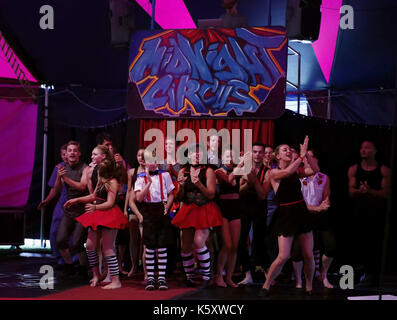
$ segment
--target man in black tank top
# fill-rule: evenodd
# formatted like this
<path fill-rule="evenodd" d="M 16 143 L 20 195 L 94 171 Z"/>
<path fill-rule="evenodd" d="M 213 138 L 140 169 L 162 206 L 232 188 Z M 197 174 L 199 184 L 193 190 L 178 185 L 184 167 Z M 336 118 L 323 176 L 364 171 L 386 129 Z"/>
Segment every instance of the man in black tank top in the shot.
<path fill-rule="evenodd" d="M 364 141 L 361 146 L 360 151 L 361 161 L 348 169 L 349 187 L 349 193 L 352 198 L 354 206 L 354 221 L 355 225 L 353 225 L 355 245 L 355 256 L 356 272 L 360 272 L 365 275 L 362 279 L 366 278 L 370 281 L 376 281 L 380 271 L 383 240 L 384 224 L 390 185 L 390 169 L 384 165 L 380 164 L 375 158 L 377 150 L 375 144 L 370 141 Z"/>
<path fill-rule="evenodd" d="M 64 215 L 60 223 L 57 238 L 57 244 L 60 252 L 65 262 L 64 275 L 70 275 L 74 273 L 73 266 L 72 255 L 77 254 L 79 258 L 81 275 L 86 275 L 85 270 L 88 264 L 84 247 L 84 243 L 86 239 L 86 229 L 74 219 L 85 212 L 84 204 L 78 204 L 64 209 Z M 58 169 L 58 173 L 57 180 L 55 184 L 55 188 L 61 188 L 63 183 L 66 187 L 68 200 L 87 195 L 87 184 L 84 180 L 86 176 L 87 165 L 79 161 L 81 153 L 79 148 L 79 143 L 71 140 L 67 145 L 67 160 L 65 166 Z M 72 240 L 69 246 L 69 239 Z"/>

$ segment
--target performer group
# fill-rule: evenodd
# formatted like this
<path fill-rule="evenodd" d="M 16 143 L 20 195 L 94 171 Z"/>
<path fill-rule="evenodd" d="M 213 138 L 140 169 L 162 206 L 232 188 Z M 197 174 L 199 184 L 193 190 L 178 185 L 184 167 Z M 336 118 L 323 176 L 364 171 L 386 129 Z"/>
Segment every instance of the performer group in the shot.
<path fill-rule="evenodd" d="M 283 144 L 274 148 L 259 141 L 252 144 L 252 150 L 244 154 L 236 152 L 232 147 L 221 148 L 221 138 L 217 136 L 210 137 L 208 145 L 192 144 L 180 155 L 174 138 L 166 138 L 164 159 L 158 159 L 156 154 L 143 149 L 138 149 L 136 166 L 131 168 L 114 148 L 111 136 L 105 133 L 98 135 L 97 145 L 92 151 L 92 161 L 88 166 L 81 161 L 80 143 L 71 140 L 61 148 L 62 162 L 55 167 L 49 184 L 52 189 L 45 200 L 38 205 L 40 209 L 48 205 L 58 194 L 62 194 L 53 214 L 50 237 L 52 251 L 62 272 L 62 280 L 78 275 L 89 275 L 91 287 L 100 286 L 104 289 L 116 289 L 122 286 L 121 276 L 131 277 L 141 269 L 144 273 L 144 289 L 149 290 L 168 290 L 167 278 L 178 269 L 185 275 L 181 286 L 204 288 L 214 286 L 229 288 L 253 284 L 255 271 L 259 266 L 266 278 L 257 296 L 268 296 L 287 262 L 292 261 L 295 287 L 311 295 L 315 278 L 325 287 L 334 288 L 327 275 L 336 253 L 336 243 L 332 222 L 331 184 L 329 177 L 320 171 L 318 155 L 309 146 L 309 137 L 305 137 L 299 148 Z M 376 146 L 372 141 L 364 141 L 360 148 L 361 161 L 349 169 L 349 193 L 356 203 L 362 232 L 357 234 L 357 241 L 368 239 L 365 229 L 373 228 L 373 213 L 383 205 L 388 194 L 390 172 L 388 168 L 375 160 Z M 358 249 L 356 261 L 367 275 L 376 275 L 378 271 L 373 259 L 368 259 L 368 252 L 361 254 Z M 380 251 L 373 240 L 365 247 L 375 253 Z M 124 260 L 129 249 L 129 264 Z M 182 154 L 187 162 L 181 163 Z M 247 163 L 251 164 L 250 170 L 246 170 Z M 236 273 L 243 275 L 236 280 Z"/>

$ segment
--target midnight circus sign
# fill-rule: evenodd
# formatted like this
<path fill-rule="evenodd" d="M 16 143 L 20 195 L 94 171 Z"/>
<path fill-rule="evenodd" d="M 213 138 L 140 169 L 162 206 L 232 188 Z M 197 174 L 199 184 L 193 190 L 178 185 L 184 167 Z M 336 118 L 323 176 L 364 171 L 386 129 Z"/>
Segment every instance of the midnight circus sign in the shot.
<path fill-rule="evenodd" d="M 201 116 L 222 117 L 245 117 L 274 118 L 280 116 L 284 108 L 285 90 L 285 75 L 287 56 L 287 39 L 283 28 L 257 28 L 218 29 L 192 29 L 157 31 L 141 31 L 134 34 L 131 41 L 130 54 L 128 105 L 129 112 L 136 117 L 197 117 Z"/>

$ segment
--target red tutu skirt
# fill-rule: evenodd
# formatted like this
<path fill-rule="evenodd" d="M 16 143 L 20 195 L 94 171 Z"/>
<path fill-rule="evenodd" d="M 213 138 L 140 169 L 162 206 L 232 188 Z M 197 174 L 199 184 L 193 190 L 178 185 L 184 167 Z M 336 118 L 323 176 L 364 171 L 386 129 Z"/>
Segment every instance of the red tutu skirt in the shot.
<path fill-rule="evenodd" d="M 221 213 L 219 207 L 214 203 L 216 202 L 211 201 L 206 204 L 199 206 L 195 204 L 189 204 L 181 203 L 181 207 L 171 223 L 175 226 L 181 229 L 189 228 L 194 227 L 196 230 L 201 229 L 206 229 L 212 227 L 222 226 L 223 222 Z"/>
<path fill-rule="evenodd" d="M 108 210 L 104 211 L 97 210 L 91 213 L 86 212 L 75 219 L 80 222 L 85 228 L 90 227 L 96 231 L 98 226 L 106 227 L 112 229 L 122 229 L 126 228 L 129 224 L 128 220 L 118 206 L 114 206 L 114 207 Z"/>

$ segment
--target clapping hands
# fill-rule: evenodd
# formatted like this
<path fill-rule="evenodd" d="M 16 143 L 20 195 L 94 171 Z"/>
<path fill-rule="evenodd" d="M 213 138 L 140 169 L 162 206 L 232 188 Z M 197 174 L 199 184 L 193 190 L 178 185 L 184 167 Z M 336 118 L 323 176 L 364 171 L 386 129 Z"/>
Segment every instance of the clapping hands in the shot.
<path fill-rule="evenodd" d="M 200 168 L 196 168 L 192 167 L 191 166 L 190 171 L 191 180 L 194 185 L 198 185 L 200 182 L 199 178 Z"/>
<path fill-rule="evenodd" d="M 187 178 L 187 177 L 184 176 L 184 172 L 182 170 L 180 171 L 179 171 L 177 180 L 179 185 L 182 186 L 184 186 L 185 182 Z"/>

